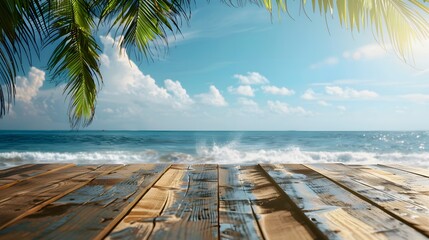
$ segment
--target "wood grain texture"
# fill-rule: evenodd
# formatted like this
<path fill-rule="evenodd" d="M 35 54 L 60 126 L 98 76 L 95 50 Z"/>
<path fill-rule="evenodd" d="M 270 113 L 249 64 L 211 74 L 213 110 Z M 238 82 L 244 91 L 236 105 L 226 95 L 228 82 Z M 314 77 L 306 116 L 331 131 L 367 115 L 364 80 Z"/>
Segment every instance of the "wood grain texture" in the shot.
<path fill-rule="evenodd" d="M 238 177 L 247 196 L 252 205 L 253 212 L 257 216 L 258 224 L 265 239 L 306 239 L 325 238 L 317 229 L 312 228 L 312 223 L 308 221 L 295 205 L 282 191 L 276 184 L 269 179 L 267 174 L 260 166 L 240 166 Z"/>
<path fill-rule="evenodd" d="M 296 203 L 309 219 L 310 219 L 331 239 L 393 239 L 397 238 L 404 239 L 426 239 L 425 236 L 417 232 L 412 228 L 405 225 L 400 221 L 387 214 L 373 205 L 359 198 L 318 173 L 300 164 L 292 164 L 270 165 L 267 164 L 262 166 L 286 193 Z"/>
<path fill-rule="evenodd" d="M 12 186 L 17 183 L 21 181 L 45 174 L 52 173 L 52 172 L 60 170 L 74 166 L 74 164 L 29 164 L 24 166 L 10 169 L 0 172 L 0 189 L 3 189 Z"/>
<path fill-rule="evenodd" d="M 141 239 L 149 237 L 155 226 L 156 218 L 160 216 L 166 207 L 170 207 L 175 201 L 176 197 L 180 196 L 183 197 L 188 185 L 188 177 L 189 165 L 172 165 L 154 185 L 139 201 L 131 210 L 113 230 L 107 239 L 128 239 L 139 238 Z"/>
<path fill-rule="evenodd" d="M 104 165 L 102 166 L 77 166 L 63 169 L 59 171 L 39 176 L 19 182 L 12 187 L 0 190 L 0 229 L 4 228 L 19 219 L 36 211 L 76 189 L 81 187 L 99 175 L 116 167 L 112 165 Z"/>
<path fill-rule="evenodd" d="M 338 183 L 340 185 L 386 212 L 392 216 L 417 230 L 429 237 L 429 214 L 428 207 L 429 199 L 426 188 L 426 193 L 420 193 L 412 189 L 412 186 L 406 183 L 405 177 L 406 173 L 402 171 L 401 175 L 396 175 L 375 167 L 356 166 L 352 167 L 341 164 L 311 164 L 309 167 Z M 420 181 L 421 185 L 427 185 L 427 179 L 421 177 L 425 181 Z M 415 179 L 420 177 L 414 174 Z M 413 182 L 417 184 L 418 179 Z"/>
<path fill-rule="evenodd" d="M 411 173 L 425 177 L 429 178 L 429 169 L 427 168 L 423 168 L 415 167 L 407 165 L 387 164 L 389 165 L 381 165 L 388 167 L 393 168 Z"/>
<path fill-rule="evenodd" d="M 0 238 L 28 238 L 33 239 L 37 238 L 50 239 L 87 239 L 100 238 L 109 232 L 129 209 L 128 206 L 134 204 L 147 190 L 151 185 L 164 170 L 166 165 L 136 164 L 122 167 L 108 174 L 99 176 L 84 186 L 51 203 L 33 214 L 29 215 L 6 228 L 0 231 Z"/>
<path fill-rule="evenodd" d="M 117 226 L 106 239 L 218 239 L 218 216 L 217 165 L 192 165 L 194 166 L 175 165 L 168 170 L 129 213 Z"/>
<path fill-rule="evenodd" d="M 260 231 L 257 219 L 259 216 L 255 214 L 255 209 L 259 208 L 257 204 L 256 206 L 249 197 L 243 186 L 243 184 L 239 177 L 240 175 L 240 167 L 232 165 L 221 165 L 219 168 L 219 213 L 220 235 L 220 239 L 259 239 L 263 238 L 261 231 Z"/>

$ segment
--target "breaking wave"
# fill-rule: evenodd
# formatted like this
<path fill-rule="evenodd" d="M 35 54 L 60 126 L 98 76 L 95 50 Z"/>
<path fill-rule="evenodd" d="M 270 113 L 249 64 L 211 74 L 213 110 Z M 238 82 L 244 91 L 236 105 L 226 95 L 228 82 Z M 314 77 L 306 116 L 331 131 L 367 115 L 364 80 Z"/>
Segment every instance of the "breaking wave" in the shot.
<path fill-rule="evenodd" d="M 133 151 L 110 151 L 88 152 L 6 152 L 0 153 L 0 168 L 4 168 L 29 163 L 65 163 L 88 164 L 114 164 L 137 163 L 208 163 L 231 164 L 275 163 L 331 163 L 338 162 L 350 164 L 395 164 L 418 165 L 424 167 L 429 167 L 429 153 L 425 152 L 419 153 L 402 153 L 396 152 L 386 153 L 341 151 L 343 152 L 315 151 L 304 151 L 299 148 L 295 147 L 280 149 L 270 149 L 244 150 L 236 148 L 234 144 L 230 144 L 223 146 L 214 145 L 209 147 L 205 146 L 198 146 L 194 154 L 175 152 L 164 153 L 153 150 L 147 150 L 139 152 Z"/>

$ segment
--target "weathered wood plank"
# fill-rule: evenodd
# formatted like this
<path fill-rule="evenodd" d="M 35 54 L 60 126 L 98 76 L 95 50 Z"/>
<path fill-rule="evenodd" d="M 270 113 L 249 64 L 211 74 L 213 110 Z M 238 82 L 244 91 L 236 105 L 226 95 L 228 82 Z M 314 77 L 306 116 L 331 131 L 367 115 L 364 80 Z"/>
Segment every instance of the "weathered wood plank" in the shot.
<path fill-rule="evenodd" d="M 0 172 L 0 189 L 3 189 L 12 186 L 17 183 L 26 179 L 28 179 L 57 171 L 74 166 L 74 164 L 29 164 L 22 167 L 13 168 L 8 170 L 9 171 Z"/>
<path fill-rule="evenodd" d="M 397 169 L 400 170 L 408 172 L 425 177 L 428 177 L 429 179 L 429 169 L 427 168 L 420 168 L 407 165 L 387 164 L 389 165 L 382 165 L 384 166 Z"/>
<path fill-rule="evenodd" d="M 163 172 L 168 167 L 164 165 L 140 164 L 135 164 L 122 167 L 106 175 L 99 176 L 84 186 L 41 209 L 36 213 L 29 215 L 6 228 L 0 231 L 0 238 L 8 238 L 10 239 L 23 237 L 33 239 L 37 238 L 50 239 L 85 239 L 102 238 L 111 230 Z"/>
<path fill-rule="evenodd" d="M 264 164 L 262 166 L 268 173 L 302 210 L 308 218 L 312 220 L 330 239 L 415 239 L 426 239 L 426 237 L 369 203 L 363 200 L 316 172 L 300 164 L 292 164 L 272 165 Z"/>
<path fill-rule="evenodd" d="M 101 166 L 79 166 L 63 169 L 60 171 L 47 174 L 22 181 L 14 185 L 13 187 L 0 190 L 0 229 L 4 228 L 21 218 L 37 211 L 52 202 L 62 197 L 68 193 L 83 186 L 97 176 L 110 171 L 120 166 L 117 165 L 103 165 Z"/>
<path fill-rule="evenodd" d="M 267 239 L 316 239 L 324 239 L 325 235 L 317 229 L 313 223 L 306 218 L 293 201 L 270 179 L 268 174 L 259 166 L 240 166 L 238 179 L 239 178 L 246 193 L 248 198 L 251 202 L 253 210 L 257 218 L 263 237 Z"/>
<path fill-rule="evenodd" d="M 421 200 L 423 205 L 429 205 L 429 179 L 423 176 L 418 175 L 405 171 L 399 170 L 401 169 L 392 168 L 381 165 L 361 166 L 363 165 L 347 165 L 352 168 L 357 169 L 362 171 L 373 175 L 379 178 L 384 179 L 388 182 L 389 186 L 383 186 L 384 188 L 388 188 L 388 190 L 394 190 L 400 194 L 410 195 L 411 199 L 415 199 L 421 197 L 425 198 Z"/>
<path fill-rule="evenodd" d="M 227 165 L 219 166 L 219 215 L 220 235 L 221 239 L 262 239 L 263 237 L 258 225 L 257 219 L 259 216 L 255 214 L 255 209 L 259 209 L 259 206 L 254 204 L 243 187 L 241 180 L 239 179 L 240 173 L 240 166 Z"/>
<path fill-rule="evenodd" d="M 37 165 L 38 164 L 24 164 L 22 165 L 21 165 L 9 168 L 1 169 L 0 170 L 0 179 L 5 177 L 19 173 L 21 171 L 22 171 L 27 168 Z"/>
<path fill-rule="evenodd" d="M 312 164 L 308 166 L 318 172 L 331 179 L 337 183 L 363 199 L 375 205 L 387 213 L 429 237 L 429 212 L 427 207 L 429 202 L 429 196 L 414 191 L 406 186 L 400 185 L 406 182 L 398 180 L 403 178 L 398 175 L 391 174 L 385 171 L 356 166 L 354 168 L 340 164 Z"/>
<path fill-rule="evenodd" d="M 143 197 L 139 201 L 131 210 L 113 230 L 107 239 L 126 239 L 141 238 L 139 239 L 147 238 L 152 233 L 156 223 L 155 222 L 157 217 L 161 215 L 164 209 L 170 207 L 175 201 L 176 197 L 180 196 L 183 197 L 186 191 L 188 184 L 188 174 L 189 166 L 185 165 L 172 165 L 165 173 Z"/>
<path fill-rule="evenodd" d="M 106 239 L 218 239 L 218 216 L 217 165 L 194 165 L 190 167 L 182 165 L 174 165 L 168 170 L 129 213 L 116 227 Z"/>

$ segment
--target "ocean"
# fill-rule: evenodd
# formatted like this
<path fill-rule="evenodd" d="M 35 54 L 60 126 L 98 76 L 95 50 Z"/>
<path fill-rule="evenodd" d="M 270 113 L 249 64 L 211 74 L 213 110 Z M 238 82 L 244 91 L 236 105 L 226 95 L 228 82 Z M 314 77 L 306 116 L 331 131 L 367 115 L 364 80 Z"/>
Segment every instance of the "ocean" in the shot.
<path fill-rule="evenodd" d="M 327 163 L 338 162 L 350 164 L 390 164 L 394 163 L 429 167 L 429 131 L 398 132 L 392 131 L 351 132 L 322 131 L 320 132 L 308 131 L 198 131 L 0 131 L 0 169 L 28 163 L 62 163 L 93 164 L 144 163 L 211 163 L 234 164 L 269 163 Z"/>

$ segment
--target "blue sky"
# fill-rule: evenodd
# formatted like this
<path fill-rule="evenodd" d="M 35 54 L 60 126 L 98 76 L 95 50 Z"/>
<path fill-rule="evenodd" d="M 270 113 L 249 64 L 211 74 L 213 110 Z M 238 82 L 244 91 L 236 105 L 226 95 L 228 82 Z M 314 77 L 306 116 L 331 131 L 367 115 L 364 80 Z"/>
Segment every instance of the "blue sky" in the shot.
<path fill-rule="evenodd" d="M 145 130 L 427 130 L 427 120 L 429 116 L 429 70 L 429 48 L 419 44 L 415 45 L 414 62 L 405 63 L 397 56 L 388 43 L 382 46 L 374 39 L 370 30 L 358 33 L 340 27 L 335 16 L 326 20 L 308 9 L 309 18 L 298 11 L 291 10 L 292 19 L 284 14 L 279 18 L 275 13 L 272 19 L 264 9 L 253 6 L 234 8 L 212 1 L 208 3 L 198 3 L 190 22 L 182 27 L 182 34 L 170 37 L 169 50 L 150 61 L 119 53 L 116 39 L 101 30 L 97 35 L 103 50 L 101 67 L 104 78 L 104 86 L 99 94 L 95 119 L 88 129 Z M 49 48 L 44 55 L 17 78 L 17 90 L 16 101 L 9 114 L 0 121 L 0 129 L 69 129 L 67 113 L 67 102 L 62 94 L 63 84 L 55 85 L 44 67 L 49 53 Z"/>

